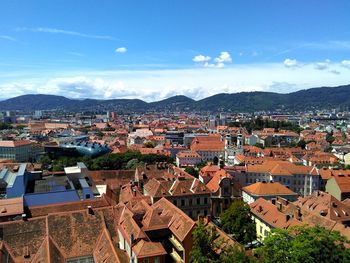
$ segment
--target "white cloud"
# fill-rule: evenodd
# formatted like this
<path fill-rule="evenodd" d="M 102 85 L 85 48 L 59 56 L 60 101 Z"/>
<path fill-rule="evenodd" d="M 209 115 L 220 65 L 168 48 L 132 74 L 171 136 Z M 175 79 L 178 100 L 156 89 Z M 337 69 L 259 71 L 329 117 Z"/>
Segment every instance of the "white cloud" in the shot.
<path fill-rule="evenodd" d="M 343 60 L 341 63 L 342 66 L 346 68 L 349 68 L 350 70 L 350 60 Z"/>
<path fill-rule="evenodd" d="M 192 60 L 195 62 L 206 62 L 212 59 L 211 58 L 210 56 L 200 55 L 195 56 Z"/>
<path fill-rule="evenodd" d="M 42 93 L 60 95 L 73 98 L 94 98 L 98 99 L 117 98 L 137 98 L 149 101 L 159 100 L 173 95 L 180 94 L 190 96 L 195 99 L 199 99 L 223 92 L 232 93 L 246 91 L 272 91 L 285 92 L 314 87 L 350 84 L 350 75 L 347 68 L 338 63 L 332 62 L 332 70 L 341 73 L 336 75 L 315 69 L 313 63 L 306 64 L 299 70 L 291 70 L 280 63 L 250 64 L 237 64 L 223 68 L 217 68 L 217 64 L 213 64 L 212 68 L 153 69 L 145 70 L 121 70 L 99 71 L 65 71 L 52 73 L 39 71 L 31 72 L 26 71 L 26 76 L 19 72 L 10 73 L 0 72 L 0 99 L 31 93 Z M 58 76 L 52 79 L 53 75 Z"/>
<path fill-rule="evenodd" d="M 10 41 L 16 42 L 18 41 L 14 38 L 10 36 L 6 35 L 0 35 L 0 39 Z"/>
<path fill-rule="evenodd" d="M 300 67 L 301 65 L 296 59 L 292 59 L 286 58 L 288 59 L 285 59 L 283 63 L 285 67 L 289 68 L 293 68 Z"/>
<path fill-rule="evenodd" d="M 20 27 L 15 29 L 18 31 L 28 31 L 40 33 L 59 34 L 69 35 L 74 36 L 86 38 L 100 39 L 107 40 L 116 40 L 114 37 L 106 35 L 99 35 L 89 34 L 73 31 L 61 29 L 44 27 L 29 28 L 25 27 Z"/>
<path fill-rule="evenodd" d="M 329 69 L 331 62 L 329 59 L 327 59 L 323 62 L 316 62 L 314 65 L 315 69 L 320 70 L 324 70 Z"/>
<path fill-rule="evenodd" d="M 120 47 L 116 49 L 115 52 L 118 53 L 126 53 L 127 52 L 127 48 L 125 47 Z"/>
<path fill-rule="evenodd" d="M 202 65 L 203 67 L 208 68 L 224 68 L 226 64 L 227 63 L 231 63 L 232 61 L 232 59 L 230 53 L 226 51 L 222 51 L 219 56 L 214 59 L 214 63 L 209 63 L 209 62 L 211 59 L 211 57 L 207 56 L 199 55 L 194 57 L 193 60 L 195 62 L 204 62 Z"/>
<path fill-rule="evenodd" d="M 224 52 L 221 52 L 219 56 L 217 58 L 216 57 L 214 61 L 218 63 L 231 63 L 232 61 L 232 59 L 230 53 L 226 51 L 222 51 Z"/>

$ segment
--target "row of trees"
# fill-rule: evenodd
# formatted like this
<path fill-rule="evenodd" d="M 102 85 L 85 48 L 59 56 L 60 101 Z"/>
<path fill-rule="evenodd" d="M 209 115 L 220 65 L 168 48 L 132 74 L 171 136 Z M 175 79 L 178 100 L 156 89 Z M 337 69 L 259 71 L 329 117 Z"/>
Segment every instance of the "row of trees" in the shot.
<path fill-rule="evenodd" d="M 11 124 L 8 123 L 0 122 L 0 130 L 12 129 L 12 128 Z"/>
<path fill-rule="evenodd" d="M 60 171 L 64 169 L 64 167 L 76 165 L 77 162 L 84 162 L 90 170 L 111 170 L 130 169 L 134 169 L 138 165 L 145 163 L 149 164 L 153 164 L 157 162 L 162 162 L 173 163 L 173 158 L 164 155 L 152 154 L 147 154 L 143 155 L 139 152 L 129 151 L 125 153 L 113 153 L 104 155 L 93 159 L 89 157 L 66 157 L 64 156 L 57 159 L 51 159 L 49 156 L 45 155 L 39 160 L 39 163 L 42 163 L 45 169 L 49 170 Z"/>
<path fill-rule="evenodd" d="M 290 130 L 295 132 L 299 134 L 302 129 L 299 125 L 291 122 L 283 121 L 273 121 L 268 119 L 264 119 L 260 117 L 257 118 L 246 122 L 233 122 L 229 123 L 230 128 L 231 127 L 245 127 L 250 134 L 253 130 L 261 130 L 265 128 L 273 128 L 277 130 L 280 129 Z"/>

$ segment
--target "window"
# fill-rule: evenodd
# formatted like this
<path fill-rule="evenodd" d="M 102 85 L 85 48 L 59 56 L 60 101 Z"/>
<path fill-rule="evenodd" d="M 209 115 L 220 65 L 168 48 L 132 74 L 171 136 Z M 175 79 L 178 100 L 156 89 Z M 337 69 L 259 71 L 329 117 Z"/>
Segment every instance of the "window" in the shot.
<path fill-rule="evenodd" d="M 159 257 L 155 257 L 154 259 L 154 263 L 160 263 L 160 258 Z"/>
<path fill-rule="evenodd" d="M 149 259 L 147 258 L 145 259 L 143 259 L 143 263 L 149 263 Z"/>
<path fill-rule="evenodd" d="M 185 206 L 185 200 L 183 199 L 181 199 L 181 206 Z"/>
<path fill-rule="evenodd" d="M 200 203 L 200 198 L 197 198 L 197 205 L 201 204 Z"/>
<path fill-rule="evenodd" d="M 208 198 L 206 196 L 204 199 L 204 204 L 207 204 L 208 202 Z"/>
<path fill-rule="evenodd" d="M 177 205 L 177 200 L 173 200 L 173 203 L 176 207 Z"/>
<path fill-rule="evenodd" d="M 264 232 L 262 231 L 263 229 L 262 225 L 261 227 L 260 225 L 260 233 Z"/>
<path fill-rule="evenodd" d="M 189 201 L 189 206 L 192 206 L 192 198 L 190 198 Z"/>
<path fill-rule="evenodd" d="M 90 199 L 90 194 L 86 194 L 85 197 L 86 199 Z"/>
<path fill-rule="evenodd" d="M 229 191 L 228 187 L 224 187 L 223 190 L 224 195 L 225 195 L 229 194 Z"/>

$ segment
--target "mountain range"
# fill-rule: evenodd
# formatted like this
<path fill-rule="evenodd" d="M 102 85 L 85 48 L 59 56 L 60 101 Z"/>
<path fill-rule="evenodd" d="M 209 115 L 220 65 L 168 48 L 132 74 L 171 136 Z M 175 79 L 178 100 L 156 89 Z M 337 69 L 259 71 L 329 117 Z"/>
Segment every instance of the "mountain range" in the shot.
<path fill-rule="evenodd" d="M 348 107 L 350 104 L 350 85 L 345 85 L 336 87 L 324 87 L 307 89 L 285 94 L 270 92 L 243 92 L 230 94 L 226 93 L 217 94 L 197 101 L 182 95 L 172 97 L 159 101 L 148 103 L 142 100 L 136 99 L 114 99 L 106 100 L 86 99 L 82 100 L 74 99 L 70 99 L 62 96 L 38 94 L 34 94 L 24 95 L 0 101 L 0 110 L 16 110 L 23 111 L 46 110 L 85 111 L 101 111 L 105 110 L 118 111 L 140 112 L 149 111 L 209 111 L 213 112 L 226 111 L 242 112 L 263 111 L 273 111 L 277 109 L 282 109 L 292 111 L 297 111 L 317 109 L 327 109 L 341 107 Z"/>

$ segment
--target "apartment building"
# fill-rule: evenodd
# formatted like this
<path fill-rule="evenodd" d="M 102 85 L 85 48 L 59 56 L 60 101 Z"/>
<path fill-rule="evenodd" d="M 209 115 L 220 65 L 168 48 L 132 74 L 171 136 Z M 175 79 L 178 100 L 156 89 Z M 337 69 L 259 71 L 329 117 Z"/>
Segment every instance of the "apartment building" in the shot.
<path fill-rule="evenodd" d="M 320 178 L 319 171 L 316 167 L 308 166 L 297 165 L 286 161 L 267 161 L 261 164 L 250 164 L 246 165 L 245 169 L 237 172 L 233 172 L 233 174 L 236 179 L 242 187 L 252 184 L 256 182 L 268 182 L 272 181 L 274 182 L 278 182 L 292 190 L 294 192 L 300 195 L 305 196 L 310 194 L 314 191 L 319 189 L 321 180 Z"/>

